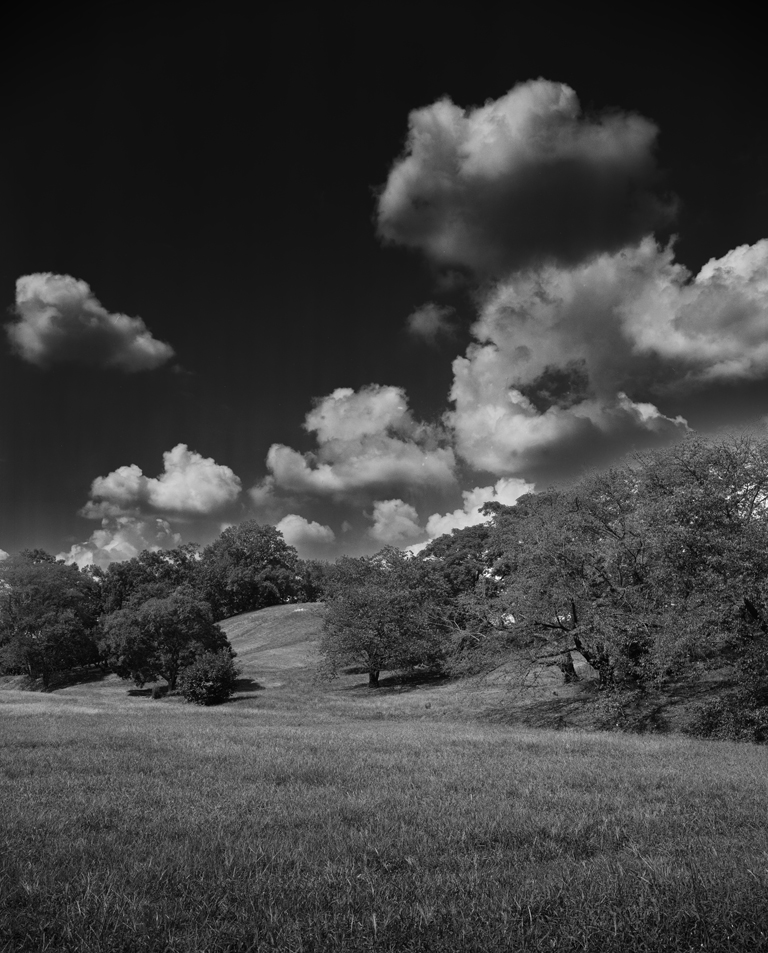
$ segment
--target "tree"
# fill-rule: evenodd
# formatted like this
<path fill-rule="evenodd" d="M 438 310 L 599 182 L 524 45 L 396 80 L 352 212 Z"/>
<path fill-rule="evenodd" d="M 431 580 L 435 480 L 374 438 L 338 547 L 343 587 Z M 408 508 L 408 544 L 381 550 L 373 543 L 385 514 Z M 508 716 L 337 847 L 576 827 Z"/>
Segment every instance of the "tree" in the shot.
<path fill-rule="evenodd" d="M 298 567 L 298 555 L 295 549 L 287 545 L 281 533 L 274 526 L 262 525 L 252 520 L 227 529 L 203 551 L 199 575 L 201 592 L 213 607 L 214 617 L 218 620 L 237 614 L 283 603 L 295 596 L 299 580 Z"/>
<path fill-rule="evenodd" d="M 441 661 L 447 647 L 447 621 L 442 611 L 449 599 L 448 588 L 436 567 L 393 549 L 385 549 L 374 557 L 343 558 L 334 566 L 326 586 L 326 611 L 321 649 L 333 677 L 345 666 L 361 665 L 368 674 L 370 687 L 378 687 L 381 671 L 411 669 L 418 666 L 433 667 Z"/>
<path fill-rule="evenodd" d="M 203 652 L 229 651 L 230 657 L 234 654 L 224 633 L 214 621 L 211 606 L 188 587 L 180 587 L 169 595 L 161 598 L 152 598 L 141 604 L 129 606 L 112 613 L 103 620 L 101 646 L 113 671 L 124 678 L 132 678 L 137 685 L 162 677 L 167 681 L 170 690 L 174 691 L 180 671 Z"/>
<path fill-rule="evenodd" d="M 54 674 L 98 661 L 99 656 L 94 634 L 99 608 L 98 584 L 88 575 L 80 572 L 76 566 L 68 566 L 41 550 L 27 550 L 0 563 L 0 672 L 25 672 L 32 677 L 41 677 L 46 688 Z"/>
<path fill-rule="evenodd" d="M 101 575 L 102 606 L 105 612 L 110 613 L 129 605 L 138 605 L 147 599 L 167 596 L 178 587 L 184 585 L 197 589 L 201 557 L 199 544 L 189 543 L 170 550 L 144 550 L 137 557 L 121 562 L 113 563 Z"/>

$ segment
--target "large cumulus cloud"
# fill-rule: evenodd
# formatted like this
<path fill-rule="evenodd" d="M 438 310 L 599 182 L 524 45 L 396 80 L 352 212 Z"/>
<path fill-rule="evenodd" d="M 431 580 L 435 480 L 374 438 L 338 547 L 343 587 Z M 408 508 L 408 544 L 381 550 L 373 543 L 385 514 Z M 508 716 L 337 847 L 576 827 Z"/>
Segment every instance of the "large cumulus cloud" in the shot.
<path fill-rule="evenodd" d="M 13 350 L 24 360 L 44 368 L 60 363 L 76 363 L 133 372 L 155 369 L 168 361 L 175 355 L 172 346 L 154 338 L 141 318 L 108 312 L 95 297 L 87 283 L 67 275 L 39 273 L 22 276 L 17 280 L 15 313 L 18 319 L 6 328 Z"/>
<path fill-rule="evenodd" d="M 420 250 L 439 265 L 467 267 L 478 273 L 499 275 L 546 260 L 573 265 L 596 253 L 618 250 L 671 221 L 674 204 L 659 197 L 658 176 L 653 150 L 658 128 L 644 117 L 613 110 L 594 117 L 583 116 L 576 93 L 566 85 L 541 79 L 518 85 L 501 98 L 477 109 L 464 109 L 447 98 L 412 112 L 405 152 L 392 169 L 378 204 L 378 231 L 384 239 Z"/>
<path fill-rule="evenodd" d="M 673 250 L 647 238 L 633 247 L 572 267 L 552 265 L 525 271 L 501 281 L 487 297 L 473 331 L 476 341 L 454 362 L 453 409 L 447 416 L 460 455 L 473 466 L 497 474 L 541 474 L 601 462 L 628 449 L 670 440 L 686 429 L 686 422 L 673 411 L 681 393 L 694 393 L 716 382 L 738 382 L 768 377 L 768 241 L 740 247 L 705 265 L 695 276 L 674 260 Z"/>
<path fill-rule="evenodd" d="M 303 454 L 285 445 L 275 444 L 270 447 L 267 458 L 270 476 L 261 489 L 274 489 L 343 499 L 365 494 L 383 487 L 441 488 L 454 485 L 454 454 L 441 428 L 416 421 L 410 411 L 404 391 L 394 386 L 369 385 L 357 391 L 342 387 L 317 402 L 305 421 L 305 428 L 316 436 L 318 447 L 316 452 Z"/>

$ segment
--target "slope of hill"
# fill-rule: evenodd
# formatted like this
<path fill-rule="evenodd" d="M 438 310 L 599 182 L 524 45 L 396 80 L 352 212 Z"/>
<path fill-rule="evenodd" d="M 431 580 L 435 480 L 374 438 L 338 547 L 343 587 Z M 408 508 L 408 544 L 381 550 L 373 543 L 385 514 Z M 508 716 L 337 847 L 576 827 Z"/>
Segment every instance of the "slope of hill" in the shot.
<path fill-rule="evenodd" d="M 237 654 L 237 664 L 243 675 L 258 677 L 260 682 L 270 676 L 274 677 L 287 670 L 314 667 L 319 659 L 317 651 L 321 633 L 323 608 L 321 603 L 303 603 L 276 606 L 236 616 L 219 623 Z"/>

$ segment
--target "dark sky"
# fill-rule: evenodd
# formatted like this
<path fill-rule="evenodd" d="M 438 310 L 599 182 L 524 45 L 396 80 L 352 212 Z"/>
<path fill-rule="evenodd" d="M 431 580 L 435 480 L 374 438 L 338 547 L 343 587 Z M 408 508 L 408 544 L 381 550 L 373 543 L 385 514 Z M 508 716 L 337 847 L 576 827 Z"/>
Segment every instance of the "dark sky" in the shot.
<path fill-rule="evenodd" d="M 648 344 L 641 368 L 633 358 L 614 380 L 589 348 L 599 333 L 586 317 L 568 319 L 584 329 L 575 345 L 549 317 L 535 341 L 549 355 L 544 377 L 520 372 L 509 385 L 565 414 L 590 393 L 602 404 L 583 404 L 588 423 L 542 437 L 551 419 L 533 416 L 520 450 L 507 432 L 500 450 L 474 418 L 446 420 L 455 359 L 477 340 L 511 348 L 512 330 L 481 337 L 469 329 L 496 292 L 546 263 L 525 258 L 526 241 L 546 244 L 565 227 L 546 196 L 564 208 L 557 169 L 539 190 L 538 179 L 479 193 L 458 190 L 445 207 L 489 237 L 488 269 L 462 252 L 447 262 L 426 247 L 421 221 L 395 220 L 387 243 L 377 232 L 377 199 L 405 145 L 410 112 L 447 97 L 465 110 L 502 98 L 517 85 L 541 78 L 572 88 L 585 121 L 610 114 L 638 114 L 659 128 L 653 148 L 658 176 L 641 183 L 677 213 L 647 229 L 661 250 L 674 233 L 674 261 L 695 273 L 708 261 L 768 236 L 768 159 L 762 54 L 746 28 L 713 23 L 708 32 L 689 33 L 661 21 L 611 27 L 582 15 L 498 13 L 496 5 L 475 4 L 458 16 L 443 6 L 267 7 L 256 15 L 213 4 L 200 13 L 104 4 L 19 15 L 3 49 L 0 287 L 9 328 L 15 324 L 15 283 L 21 276 L 60 275 L 86 282 L 106 313 L 141 318 L 154 339 L 172 346 L 175 356 L 147 369 L 122 371 L 85 337 L 68 344 L 58 337 L 35 363 L 4 335 L 0 347 L 0 547 L 8 552 L 37 545 L 99 562 L 179 538 L 209 541 L 223 525 L 253 516 L 282 526 L 303 553 L 325 556 L 422 541 L 443 515 L 474 502 L 461 492 L 494 487 L 504 479 L 543 484 L 681 433 L 671 423 L 628 435 L 616 416 L 628 413 L 617 393 L 699 430 L 760 422 L 768 412 L 768 375 L 757 358 L 733 357 L 737 371 L 712 370 L 714 358 Z M 754 356 L 768 337 L 768 288 L 758 268 L 736 292 L 739 316 L 749 296 L 748 328 L 730 316 L 716 319 Z M 614 254 L 643 237 L 605 238 L 601 216 L 595 248 L 584 243 L 567 262 L 554 242 L 550 264 L 573 274 L 600 253 Z M 344 423 L 309 432 L 302 424 L 314 403 L 342 387 L 354 392 L 337 400 Z M 310 456 L 303 477 L 267 467 L 267 453 L 274 443 Z M 409 315 L 431 301 L 448 320 L 421 334 L 406 329 Z M 489 215 L 524 219 L 522 201 L 537 228 L 514 235 L 488 229 Z M 674 320 L 707 322 L 722 303 L 681 301 Z M 133 465 L 131 488 L 91 490 L 92 481 Z M 162 456 L 182 443 L 189 449 L 174 483 Z M 638 290 L 631 318 L 640 327 L 649 300 Z M 349 417 L 380 420 L 382 427 L 364 432 Z M 541 383 L 557 378 L 557 394 Z M 77 513 L 90 500 L 90 519 Z"/>

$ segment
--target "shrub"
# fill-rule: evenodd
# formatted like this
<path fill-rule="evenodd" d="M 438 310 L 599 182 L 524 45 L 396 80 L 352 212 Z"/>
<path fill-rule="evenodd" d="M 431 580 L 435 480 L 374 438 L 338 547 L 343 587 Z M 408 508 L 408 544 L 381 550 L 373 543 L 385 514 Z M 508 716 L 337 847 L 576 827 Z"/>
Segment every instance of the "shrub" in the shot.
<path fill-rule="evenodd" d="M 696 719 L 690 729 L 690 733 L 702 737 L 729 740 L 751 741 L 757 743 L 768 743 L 768 706 L 757 706 L 752 699 L 742 691 L 737 690 L 724 697 L 720 697 L 703 704 L 699 707 Z"/>
<path fill-rule="evenodd" d="M 179 692 L 187 701 L 202 705 L 218 704 L 228 699 L 234 693 L 238 672 L 228 650 L 217 652 L 207 652 L 200 655 L 179 674 Z"/>

